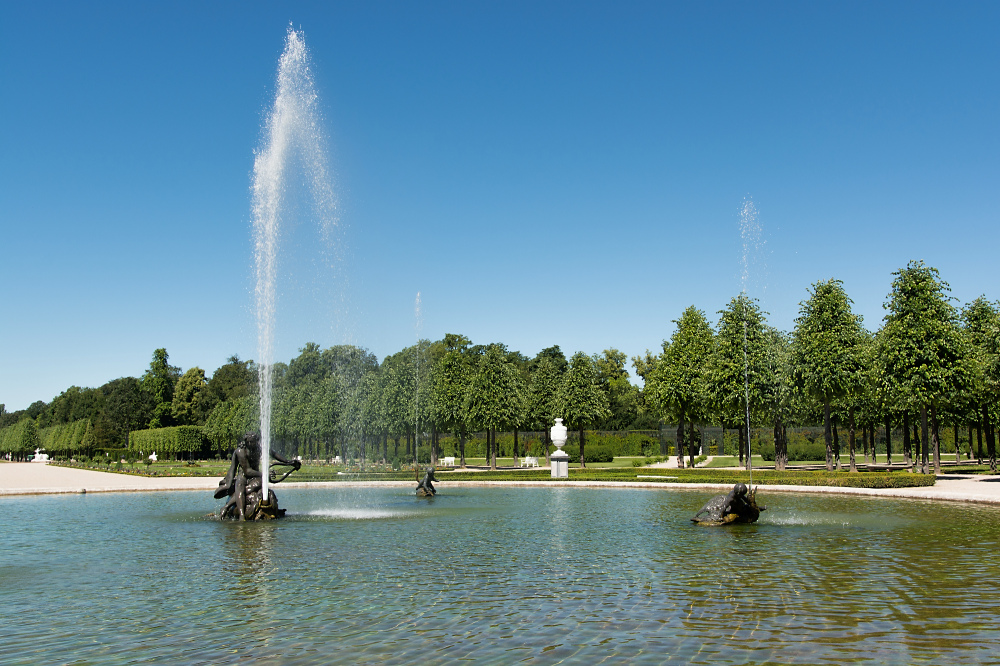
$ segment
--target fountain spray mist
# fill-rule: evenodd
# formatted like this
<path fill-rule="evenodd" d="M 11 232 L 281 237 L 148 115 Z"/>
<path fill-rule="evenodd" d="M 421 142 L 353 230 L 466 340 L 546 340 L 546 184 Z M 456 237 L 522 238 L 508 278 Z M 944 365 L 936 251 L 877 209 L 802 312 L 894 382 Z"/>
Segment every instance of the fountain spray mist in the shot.
<path fill-rule="evenodd" d="M 317 108 L 317 97 L 309 65 L 309 59 L 302 33 L 289 28 L 278 68 L 275 99 L 264 127 L 261 146 L 255 153 L 252 188 L 252 214 L 255 244 L 256 280 L 255 295 L 257 324 L 261 446 L 262 498 L 268 501 L 269 463 L 271 444 L 271 404 L 273 375 L 278 247 L 290 167 L 295 159 L 301 164 L 322 230 L 326 235 L 336 223 L 336 202 L 329 179 Z"/>
<path fill-rule="evenodd" d="M 418 290 L 415 300 L 415 320 L 414 327 L 416 336 L 415 357 L 416 380 L 415 385 L 414 408 L 414 421 L 415 425 L 414 432 L 414 455 L 413 459 L 415 467 L 419 467 L 419 459 L 418 455 L 420 431 L 419 414 L 420 366 L 420 335 L 422 326 L 421 303 L 421 295 Z"/>
<path fill-rule="evenodd" d="M 750 276 L 751 251 L 756 258 L 761 246 L 761 230 L 758 212 L 750 197 L 744 199 L 740 212 L 740 226 L 743 249 L 742 265 L 743 323 L 744 386 L 747 467 L 749 474 L 749 486 L 752 492 L 752 461 L 750 437 L 749 384 L 748 344 L 747 333 L 748 326 L 747 317 L 747 288 Z"/>

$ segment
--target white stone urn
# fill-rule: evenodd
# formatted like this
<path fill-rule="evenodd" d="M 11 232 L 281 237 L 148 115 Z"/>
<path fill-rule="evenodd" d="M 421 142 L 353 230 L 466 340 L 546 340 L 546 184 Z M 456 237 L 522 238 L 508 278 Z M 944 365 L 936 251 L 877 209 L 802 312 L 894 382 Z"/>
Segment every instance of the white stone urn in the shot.
<path fill-rule="evenodd" d="M 556 418 L 555 423 L 551 428 L 551 437 L 553 444 L 558 448 L 550 455 L 551 465 L 551 478 L 568 478 L 568 454 L 561 448 L 566 444 L 567 438 L 567 429 L 563 422 L 563 418 Z"/>

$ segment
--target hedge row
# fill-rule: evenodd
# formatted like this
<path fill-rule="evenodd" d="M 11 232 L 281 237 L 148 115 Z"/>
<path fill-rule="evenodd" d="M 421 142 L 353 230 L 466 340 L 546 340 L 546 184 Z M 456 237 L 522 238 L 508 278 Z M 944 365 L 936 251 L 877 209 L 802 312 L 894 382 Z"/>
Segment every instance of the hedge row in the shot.
<path fill-rule="evenodd" d="M 38 448 L 38 433 L 34 419 L 27 418 L 0 430 L 0 454 L 12 454 L 12 456 L 25 456 Z"/>
<path fill-rule="evenodd" d="M 129 450 L 148 454 L 153 453 L 164 454 L 201 451 L 206 441 L 200 426 L 177 426 L 157 429 L 131 431 L 129 439 Z"/>
<path fill-rule="evenodd" d="M 41 429 L 38 434 L 39 446 L 47 452 L 55 454 L 82 450 L 92 448 L 94 443 L 92 426 L 89 419 L 81 419 L 71 423 L 53 426 Z"/>

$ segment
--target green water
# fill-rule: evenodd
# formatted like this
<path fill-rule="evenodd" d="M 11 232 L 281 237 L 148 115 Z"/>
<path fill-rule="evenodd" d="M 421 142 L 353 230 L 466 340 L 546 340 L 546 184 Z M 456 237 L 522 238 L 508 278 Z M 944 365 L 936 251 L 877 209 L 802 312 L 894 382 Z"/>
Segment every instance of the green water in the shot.
<path fill-rule="evenodd" d="M 0 501 L 0 662 L 6 664 L 451 663 L 465 660 L 488 663 L 769 663 L 1000 663 L 1000 620 L 996 612 L 995 580 L 1000 562 L 1000 523 L 997 508 L 940 503 L 778 494 L 761 498 L 770 507 L 758 525 L 723 528 L 696 527 L 687 521 L 711 493 L 563 488 L 449 488 L 443 483 L 436 499 L 418 500 L 405 488 L 278 489 L 282 505 L 295 515 L 273 524 L 233 524 L 204 518 L 219 505 L 208 493 L 161 493 L 5 498 Z"/>

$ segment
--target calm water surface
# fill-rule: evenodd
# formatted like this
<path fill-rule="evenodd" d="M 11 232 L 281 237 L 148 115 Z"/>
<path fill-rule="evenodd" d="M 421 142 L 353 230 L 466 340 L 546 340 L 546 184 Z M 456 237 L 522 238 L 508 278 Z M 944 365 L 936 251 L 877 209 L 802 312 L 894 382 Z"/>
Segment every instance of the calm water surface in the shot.
<path fill-rule="evenodd" d="M 7 498 L 0 500 L 0 662 L 11 664 L 446 663 L 473 660 L 486 663 L 769 663 L 1000 663 L 1000 628 L 995 581 L 1000 565 L 1000 523 L 997 508 L 926 502 L 775 494 L 761 499 L 770 507 L 756 526 L 702 528 L 687 522 L 711 492 L 538 488 L 450 488 L 444 482 L 436 499 L 418 500 L 405 488 L 284 489 L 279 494 L 291 517 L 274 524 L 227 524 L 204 517 L 220 505 L 206 492 L 186 492 Z"/>

